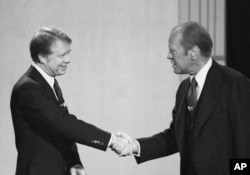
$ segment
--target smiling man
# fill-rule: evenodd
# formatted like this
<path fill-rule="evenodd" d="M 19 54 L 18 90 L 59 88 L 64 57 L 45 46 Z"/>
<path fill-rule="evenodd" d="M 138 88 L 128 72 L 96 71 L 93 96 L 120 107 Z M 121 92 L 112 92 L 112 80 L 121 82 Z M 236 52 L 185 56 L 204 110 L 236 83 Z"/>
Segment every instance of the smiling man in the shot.
<path fill-rule="evenodd" d="M 66 33 L 59 29 L 54 27 L 43 27 L 36 32 L 30 43 L 30 51 L 33 62 L 27 72 L 18 80 L 13 89 L 11 99 L 11 110 L 14 127 L 16 143 L 18 154 L 16 171 L 16 175 L 69 175 L 70 172 L 73 175 L 85 175 L 85 171 L 78 154 L 76 143 L 87 145 L 97 149 L 105 151 L 108 147 L 113 145 L 114 143 L 118 144 L 126 141 L 125 139 L 119 138 L 112 134 L 76 118 L 73 114 L 70 114 L 64 102 L 61 90 L 55 77 L 65 74 L 69 63 L 70 63 L 71 39 Z"/>

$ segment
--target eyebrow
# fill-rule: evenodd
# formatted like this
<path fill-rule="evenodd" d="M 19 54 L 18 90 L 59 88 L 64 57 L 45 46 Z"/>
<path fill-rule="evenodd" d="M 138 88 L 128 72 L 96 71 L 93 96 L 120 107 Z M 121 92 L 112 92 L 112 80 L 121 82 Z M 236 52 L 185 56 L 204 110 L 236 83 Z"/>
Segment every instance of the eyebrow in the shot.
<path fill-rule="evenodd" d="M 63 53 L 58 55 L 59 56 L 63 56 L 71 52 L 73 50 L 71 49 Z"/>
<path fill-rule="evenodd" d="M 169 51 L 171 52 L 175 52 L 177 51 L 171 48 L 169 48 Z"/>

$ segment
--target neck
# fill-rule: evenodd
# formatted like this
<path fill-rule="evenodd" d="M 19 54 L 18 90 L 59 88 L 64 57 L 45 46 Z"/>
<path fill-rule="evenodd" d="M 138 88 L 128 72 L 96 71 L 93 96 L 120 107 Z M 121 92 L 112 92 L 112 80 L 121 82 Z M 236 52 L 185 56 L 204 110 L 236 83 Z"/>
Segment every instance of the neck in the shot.
<path fill-rule="evenodd" d="M 55 75 L 54 75 L 52 70 L 46 65 L 42 63 L 34 63 L 39 67 L 48 75 L 52 77 L 55 77 Z"/>
<path fill-rule="evenodd" d="M 190 74 L 191 76 L 195 76 L 207 63 L 209 59 L 210 58 L 201 57 L 194 63 L 193 68 L 193 70 Z"/>

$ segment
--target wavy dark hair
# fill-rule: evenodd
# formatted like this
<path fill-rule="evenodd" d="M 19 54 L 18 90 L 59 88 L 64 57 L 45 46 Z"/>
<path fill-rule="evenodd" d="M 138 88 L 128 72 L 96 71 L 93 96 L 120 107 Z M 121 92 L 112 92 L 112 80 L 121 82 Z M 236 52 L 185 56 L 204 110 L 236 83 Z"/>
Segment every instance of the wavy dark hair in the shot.
<path fill-rule="evenodd" d="M 30 42 L 30 51 L 31 57 L 34 62 L 40 62 L 38 55 L 40 54 L 44 56 L 48 55 L 52 53 L 51 48 L 55 41 L 60 40 L 69 44 L 73 43 L 72 42 L 71 38 L 69 37 L 67 33 L 56 27 L 42 27 L 35 33 Z"/>

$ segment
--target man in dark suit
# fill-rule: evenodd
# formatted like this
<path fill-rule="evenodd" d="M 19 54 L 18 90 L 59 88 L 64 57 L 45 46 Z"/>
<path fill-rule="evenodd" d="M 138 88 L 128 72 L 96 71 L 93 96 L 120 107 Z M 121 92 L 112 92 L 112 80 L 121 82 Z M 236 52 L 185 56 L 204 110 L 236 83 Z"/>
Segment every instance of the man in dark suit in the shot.
<path fill-rule="evenodd" d="M 127 141 L 118 137 L 93 125 L 87 123 L 78 119 L 74 115 L 69 113 L 63 98 L 62 93 L 55 77 L 65 74 L 67 67 L 70 62 L 69 54 L 71 50 L 71 39 L 66 33 L 59 29 L 54 27 L 44 27 L 35 33 L 30 43 L 30 51 L 33 62 L 27 72 L 18 80 L 13 89 L 11 99 L 11 109 L 15 134 L 17 151 L 18 151 L 16 175 L 67 175 L 70 173 L 76 175 L 84 175 L 85 171 L 79 157 L 76 145 L 78 143 L 92 147 L 104 151 L 115 143 L 122 143 Z"/>
<path fill-rule="evenodd" d="M 238 72 L 228 67 L 217 64 L 211 57 L 212 47 L 212 40 L 207 30 L 198 23 L 194 22 L 188 22 L 176 26 L 172 31 L 169 40 L 169 50 L 168 59 L 171 61 L 173 69 L 176 74 L 188 74 L 191 76 L 180 83 L 176 96 L 176 102 L 172 113 L 173 119 L 169 128 L 161 132 L 150 137 L 145 138 L 133 139 L 124 133 L 117 134 L 130 139 L 130 143 L 123 150 L 121 155 L 126 155 L 137 154 L 136 159 L 137 163 L 141 163 L 150 160 L 173 154 L 179 152 L 181 163 L 181 175 L 229 175 L 229 163 L 231 158 L 250 158 L 250 80 Z"/>

